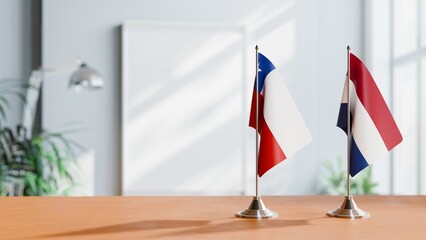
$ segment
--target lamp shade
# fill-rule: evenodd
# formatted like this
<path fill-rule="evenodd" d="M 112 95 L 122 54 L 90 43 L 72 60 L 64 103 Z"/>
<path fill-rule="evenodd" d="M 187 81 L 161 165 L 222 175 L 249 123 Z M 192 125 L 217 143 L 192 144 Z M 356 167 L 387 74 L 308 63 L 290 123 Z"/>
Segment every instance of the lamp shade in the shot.
<path fill-rule="evenodd" d="M 88 66 L 84 63 L 82 63 L 75 72 L 71 76 L 69 84 L 70 88 L 79 89 L 83 88 L 94 89 L 99 89 L 103 87 L 104 85 L 104 81 L 102 77 L 93 69 Z"/>

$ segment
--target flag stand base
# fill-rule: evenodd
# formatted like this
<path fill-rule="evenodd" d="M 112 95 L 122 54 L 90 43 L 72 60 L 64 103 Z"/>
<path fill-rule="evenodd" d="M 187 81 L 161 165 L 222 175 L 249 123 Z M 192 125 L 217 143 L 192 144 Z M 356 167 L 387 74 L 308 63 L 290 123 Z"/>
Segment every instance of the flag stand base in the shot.
<path fill-rule="evenodd" d="M 258 219 L 267 218 L 275 218 L 279 215 L 277 213 L 272 211 L 267 208 L 261 199 L 261 197 L 253 197 L 253 199 L 249 207 L 246 209 L 237 213 L 236 216 L 242 218 L 254 218 Z"/>
<path fill-rule="evenodd" d="M 348 218 L 354 219 L 357 218 L 367 218 L 371 215 L 369 213 L 364 211 L 357 206 L 354 200 L 352 195 L 348 195 L 350 196 L 345 196 L 345 198 L 341 206 L 341 207 L 338 208 L 334 210 L 327 212 L 327 215 L 331 217 Z"/>

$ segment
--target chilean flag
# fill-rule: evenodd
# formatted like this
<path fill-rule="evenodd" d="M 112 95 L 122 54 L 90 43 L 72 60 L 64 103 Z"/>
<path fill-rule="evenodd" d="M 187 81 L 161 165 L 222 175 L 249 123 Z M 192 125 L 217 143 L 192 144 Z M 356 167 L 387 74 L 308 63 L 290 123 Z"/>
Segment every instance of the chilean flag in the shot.
<path fill-rule="evenodd" d="M 337 125 L 339 127 L 346 132 L 347 130 L 347 112 L 348 102 L 347 89 L 349 83 L 350 97 L 351 123 L 351 130 L 352 134 L 350 152 L 350 174 L 352 177 L 388 152 L 396 146 L 402 141 L 402 136 L 372 76 L 361 60 L 351 53 L 350 56 L 350 82 L 347 75 L 346 78 Z"/>
<path fill-rule="evenodd" d="M 258 122 L 258 132 L 260 136 L 258 171 L 259 176 L 261 176 L 273 167 L 300 149 L 311 141 L 311 135 L 302 117 L 283 80 L 280 76 L 274 65 L 263 55 L 259 52 L 258 57 L 258 90 L 254 89 L 253 93 L 250 116 L 249 126 L 256 128 L 256 94 L 258 94 Z"/>

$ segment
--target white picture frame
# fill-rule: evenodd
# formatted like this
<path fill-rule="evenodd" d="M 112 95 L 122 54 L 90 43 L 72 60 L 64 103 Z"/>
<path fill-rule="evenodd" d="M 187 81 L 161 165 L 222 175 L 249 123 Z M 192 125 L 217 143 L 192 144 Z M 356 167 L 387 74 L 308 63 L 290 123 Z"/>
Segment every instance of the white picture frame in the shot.
<path fill-rule="evenodd" d="M 244 194 L 246 182 L 246 156 L 248 128 L 248 117 L 247 88 L 253 83 L 247 78 L 246 48 L 247 43 L 245 27 L 223 24 L 179 22 L 126 21 L 122 26 L 122 65 L 121 110 L 122 131 L 121 136 L 122 185 L 121 189 L 122 195 L 235 195 Z M 181 104 L 188 104 L 187 108 Z"/>

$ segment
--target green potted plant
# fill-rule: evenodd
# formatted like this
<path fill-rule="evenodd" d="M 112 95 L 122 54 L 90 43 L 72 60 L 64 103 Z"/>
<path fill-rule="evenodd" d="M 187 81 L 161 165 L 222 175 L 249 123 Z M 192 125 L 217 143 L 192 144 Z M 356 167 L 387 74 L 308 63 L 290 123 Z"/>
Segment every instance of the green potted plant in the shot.
<path fill-rule="evenodd" d="M 347 172 L 346 166 L 344 165 L 341 157 L 337 157 L 335 161 L 326 161 L 323 168 L 323 172 L 320 176 L 320 182 L 321 184 L 319 192 L 321 194 L 345 195 L 347 190 L 346 186 Z M 371 166 L 361 172 L 357 174 L 354 178 L 351 178 L 350 185 L 351 193 L 354 195 L 367 195 L 376 194 L 375 189 L 378 184 L 372 180 L 372 175 Z"/>
<path fill-rule="evenodd" d="M 77 165 L 75 158 L 74 148 L 80 148 L 82 147 L 64 135 L 68 130 L 54 132 L 50 131 L 43 131 L 31 136 L 27 136 L 27 129 L 20 125 L 17 126 L 15 130 L 4 126 L 4 122 L 7 116 L 7 110 L 11 107 L 7 95 L 12 95 L 18 97 L 25 103 L 25 96 L 22 91 L 31 86 L 23 82 L 14 80 L 0 80 L 0 195 L 5 196 L 30 196 L 53 195 L 68 195 L 75 183 L 75 179 L 73 171 Z"/>

